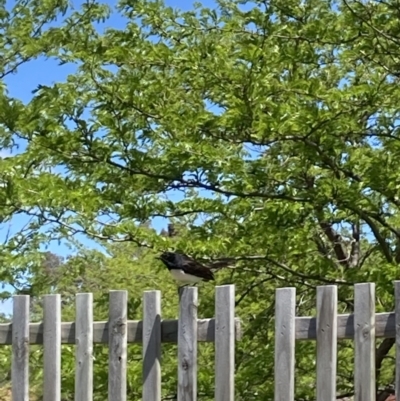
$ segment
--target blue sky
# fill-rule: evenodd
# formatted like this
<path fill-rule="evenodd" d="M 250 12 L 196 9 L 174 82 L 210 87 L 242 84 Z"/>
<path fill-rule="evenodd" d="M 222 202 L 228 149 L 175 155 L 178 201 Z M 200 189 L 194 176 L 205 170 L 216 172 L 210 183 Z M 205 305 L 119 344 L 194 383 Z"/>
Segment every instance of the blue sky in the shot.
<path fill-rule="evenodd" d="M 56 82 L 64 81 L 67 76 L 75 71 L 74 65 L 65 65 L 59 66 L 57 61 L 41 58 L 22 65 L 18 70 L 17 73 L 6 77 L 5 81 L 7 85 L 9 96 L 20 99 L 24 102 L 29 102 L 32 97 L 32 92 L 39 84 L 46 85 L 50 85 Z M 110 27 L 124 29 L 125 21 L 119 14 L 114 14 L 104 23 L 98 27 L 102 29 Z M 193 8 L 193 2 L 186 0 L 165 0 L 166 5 L 184 10 L 189 10 Z M 64 245 L 55 243 L 51 245 L 50 250 L 55 253 L 64 256 L 68 255 L 69 249 Z M 26 218 L 20 217 L 13 219 L 11 228 L 13 232 L 17 231 L 27 223 Z M 12 300 L 8 300 L 0 305 L 0 313 L 10 314 L 12 310 Z M 160 229 L 166 226 L 166 222 L 160 219 L 152 223 L 156 229 Z M 212 8 L 215 7 L 215 2 L 211 0 L 199 1 L 203 6 Z M 9 227 L 0 227 L 0 240 L 4 238 L 6 232 Z M 0 149 L 0 156 L 4 157 L 9 155 L 9 151 Z M 95 246 L 93 242 L 83 239 L 86 246 Z M 112 7 L 116 5 L 117 1 L 106 1 Z M 13 6 L 14 1 L 8 1 L 9 8 Z M 5 291 L 12 291 L 12 288 L 7 286 Z M 73 1 L 74 5 L 82 2 Z"/>

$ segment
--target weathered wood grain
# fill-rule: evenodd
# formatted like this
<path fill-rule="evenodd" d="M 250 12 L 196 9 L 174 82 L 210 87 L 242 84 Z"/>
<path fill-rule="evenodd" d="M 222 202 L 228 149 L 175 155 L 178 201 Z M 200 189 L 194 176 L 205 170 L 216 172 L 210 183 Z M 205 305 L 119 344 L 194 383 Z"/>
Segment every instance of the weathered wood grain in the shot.
<path fill-rule="evenodd" d="M 336 400 L 336 381 L 337 357 L 337 286 L 319 286 L 317 289 L 317 354 L 317 382 L 316 386 L 317 394 L 317 401 L 332 401 Z"/>
<path fill-rule="evenodd" d="M 28 295 L 19 295 L 14 297 L 13 302 L 13 321 L 12 344 L 12 401 L 29 401 L 29 321 L 30 299 Z"/>
<path fill-rule="evenodd" d="M 395 327 L 395 315 L 394 311 L 389 313 L 379 313 L 375 314 L 375 334 L 376 338 L 395 338 L 396 334 Z M 316 317 L 296 317 L 296 340 L 316 340 Z M 337 316 L 337 339 L 354 339 L 354 315 L 343 314 Z"/>
<path fill-rule="evenodd" d="M 387 313 L 378 313 L 375 315 L 376 325 L 376 338 L 396 338 L 395 315 L 394 311 Z M 316 317 L 296 317 L 295 323 L 296 327 L 296 340 L 316 340 Z M 344 339 L 354 339 L 354 315 L 344 314 L 338 315 L 337 330 L 337 337 L 339 340 Z M 215 319 L 198 319 L 198 342 L 214 342 L 215 338 Z M 178 324 L 178 320 L 163 320 L 161 323 L 161 334 L 163 343 L 177 343 Z M 108 344 L 108 322 L 104 321 L 93 322 L 93 342 L 96 344 Z M 142 321 L 133 321 L 131 320 L 127 322 L 128 337 L 128 343 L 142 343 Z M 75 322 L 61 322 L 61 340 L 62 344 L 75 344 Z M 38 345 L 43 344 L 43 323 L 29 323 L 29 343 Z M 12 323 L 2 323 L 0 326 L 0 345 L 12 345 Z M 235 337 L 236 341 L 240 340 L 242 335 L 240 319 L 235 317 Z"/>
<path fill-rule="evenodd" d="M 234 319 L 235 307 L 235 285 L 216 286 L 215 305 L 215 317 L 216 321 L 215 328 L 215 401 L 234 401 L 235 350 L 235 323 Z"/>
<path fill-rule="evenodd" d="M 143 401 L 161 401 L 161 291 L 145 291 L 143 298 L 143 379 Z"/>
<path fill-rule="evenodd" d="M 209 319 L 198 319 L 197 323 L 198 329 L 198 342 L 214 342 L 215 338 L 215 318 Z M 163 320 L 161 323 L 161 338 L 163 343 L 177 343 L 178 333 L 178 320 Z M 108 321 L 99 321 L 93 323 L 93 342 L 96 344 L 108 344 Z M 142 333 L 143 321 L 127 321 L 128 343 L 142 343 Z M 61 340 L 62 344 L 75 344 L 75 330 L 76 324 L 73 322 L 61 322 Z M 43 344 L 43 323 L 29 323 L 29 344 Z M 4 323 L 0 325 L 0 345 L 12 345 L 12 323 Z M 241 338 L 241 326 L 239 318 L 235 318 L 235 338 L 238 342 Z"/>
<path fill-rule="evenodd" d="M 109 298 L 109 334 L 108 338 L 109 350 L 109 366 L 108 389 L 108 401 L 126 401 L 127 391 L 127 310 L 127 291 L 110 291 Z"/>
<path fill-rule="evenodd" d="M 76 346 L 75 353 L 76 357 L 75 378 L 75 401 L 92 401 L 93 397 L 93 295 L 90 293 L 82 293 L 76 295 Z"/>
<path fill-rule="evenodd" d="M 281 288 L 276 290 L 275 307 L 275 367 L 274 382 L 275 386 L 274 401 L 294 401 L 294 378 L 295 356 L 295 324 L 296 292 L 295 288 Z"/>
<path fill-rule="evenodd" d="M 180 292 L 180 298 L 178 328 L 178 401 L 196 401 L 197 397 L 197 332 L 198 334 L 197 323 L 198 291 L 197 287 L 183 287 Z"/>
<path fill-rule="evenodd" d="M 43 329 L 44 361 L 44 376 L 43 401 L 61 401 L 61 297 L 58 293 L 54 295 L 47 295 L 43 297 L 44 310 Z"/>
<path fill-rule="evenodd" d="M 355 350 L 354 373 L 354 380 L 355 390 L 354 401 L 375 401 L 376 396 L 375 369 L 375 351 L 376 347 L 375 342 L 375 283 L 364 283 L 362 284 L 356 284 L 354 288 L 354 332 Z"/>
<path fill-rule="evenodd" d="M 395 394 L 400 394 L 400 281 L 394 281 L 395 293 L 395 303 L 396 323 L 395 321 L 396 329 L 396 340 L 395 345 L 396 357 L 395 380 Z"/>

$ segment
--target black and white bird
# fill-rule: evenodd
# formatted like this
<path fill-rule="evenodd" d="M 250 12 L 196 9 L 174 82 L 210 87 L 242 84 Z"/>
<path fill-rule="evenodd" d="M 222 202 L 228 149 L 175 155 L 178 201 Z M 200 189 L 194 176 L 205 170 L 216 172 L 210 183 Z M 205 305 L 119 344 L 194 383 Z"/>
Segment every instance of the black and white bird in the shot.
<path fill-rule="evenodd" d="M 214 275 L 212 271 L 198 262 L 194 259 L 184 254 L 176 252 L 163 252 L 158 258 L 163 262 L 170 272 L 173 278 L 178 281 L 185 285 L 197 283 L 201 281 L 209 281 L 214 280 Z"/>

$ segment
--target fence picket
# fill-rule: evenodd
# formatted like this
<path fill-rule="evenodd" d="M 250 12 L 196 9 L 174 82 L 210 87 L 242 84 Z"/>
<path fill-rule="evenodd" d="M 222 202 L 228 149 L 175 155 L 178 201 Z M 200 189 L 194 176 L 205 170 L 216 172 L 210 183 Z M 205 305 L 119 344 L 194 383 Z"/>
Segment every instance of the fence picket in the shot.
<path fill-rule="evenodd" d="M 108 401 L 126 401 L 127 355 L 127 343 L 143 343 L 143 401 L 161 401 L 161 342 L 178 342 L 178 401 L 197 401 L 197 342 L 202 341 L 215 342 L 215 401 L 234 401 L 234 354 L 235 340 L 241 339 L 240 322 L 234 315 L 235 298 L 234 285 L 217 286 L 215 300 L 215 319 L 197 319 L 198 293 L 196 287 L 185 287 L 180 292 L 179 320 L 161 320 L 161 291 L 145 291 L 143 301 L 144 321 L 127 321 L 127 291 L 110 291 L 109 322 L 93 322 L 93 294 L 76 294 L 76 323 L 61 322 L 61 295 L 46 295 L 43 299 L 43 323 L 29 323 L 30 304 L 28 295 L 14 295 L 13 322 L 0 324 L 0 345 L 12 344 L 12 401 L 29 401 L 29 344 L 44 344 L 44 378 L 43 401 L 61 401 L 61 343 L 76 344 L 75 401 L 93 401 L 93 343 L 109 343 L 109 372 Z M 275 315 L 275 401 L 294 401 L 295 340 L 317 340 L 317 401 L 335 401 L 336 395 L 337 339 L 355 339 L 355 392 L 354 401 L 376 401 L 375 342 L 377 337 L 396 338 L 396 375 L 395 392 L 400 395 L 400 281 L 394 281 L 395 312 L 375 314 L 375 283 L 356 284 L 354 288 L 354 315 L 337 315 L 337 286 L 321 286 L 317 288 L 317 317 L 296 317 L 296 288 L 283 288 L 276 290 Z"/>
<path fill-rule="evenodd" d="M 109 298 L 109 320 L 108 324 L 109 342 L 109 368 L 108 391 L 108 401 L 126 401 L 126 390 L 127 386 L 126 382 L 127 356 L 127 291 L 110 291 Z"/>
<path fill-rule="evenodd" d="M 161 401 L 161 336 L 161 295 L 160 291 L 145 291 L 143 299 L 143 398 L 142 396 L 143 401 Z"/>
<path fill-rule="evenodd" d="M 178 342 L 178 401 L 197 401 L 197 345 L 198 341 L 215 342 L 215 355 L 216 371 L 215 396 L 217 401 L 234 401 L 234 341 L 241 338 L 240 321 L 234 315 L 235 300 L 233 284 L 216 288 L 216 317 L 209 319 L 197 319 L 198 291 L 195 287 L 182 289 L 180 296 L 179 319 L 161 321 L 161 291 L 145 291 L 143 300 L 144 316 L 143 321 L 127 321 L 127 291 L 110 291 L 109 306 L 109 320 L 105 322 L 93 322 L 93 293 L 76 294 L 76 318 L 74 323 L 61 322 L 61 296 L 57 294 L 43 296 L 43 323 L 29 323 L 30 305 L 29 296 L 14 296 L 13 323 L 0 324 L 0 345 L 12 344 L 13 348 L 12 369 L 12 401 L 29 401 L 29 344 L 44 344 L 44 366 L 43 401 L 61 401 L 61 344 L 75 344 L 75 392 L 74 397 L 76 401 L 93 401 L 93 343 L 109 343 L 109 366 L 108 397 L 109 401 L 126 401 L 127 375 L 127 343 L 143 343 L 143 401 L 161 401 L 161 342 Z"/>
<path fill-rule="evenodd" d="M 296 292 L 295 288 L 282 288 L 276 290 L 275 313 L 275 386 L 274 401 L 294 401 L 294 379 L 295 357 L 295 322 L 296 300 Z"/>
<path fill-rule="evenodd" d="M 76 360 L 75 383 L 75 401 L 92 401 L 93 397 L 93 295 L 89 293 L 76 294 Z"/>
<path fill-rule="evenodd" d="M 332 401 L 336 400 L 336 381 L 337 359 L 337 286 L 319 286 L 317 289 L 317 376 L 317 401 Z"/>
<path fill-rule="evenodd" d="M 395 381 L 395 394 L 400 394 L 400 281 L 395 281 L 394 285 L 395 289 L 395 302 L 396 324 L 396 340 L 395 344 L 396 354 L 396 358 Z"/>
<path fill-rule="evenodd" d="M 44 356 L 44 378 L 43 401 L 61 401 L 61 297 L 58 293 L 53 295 L 45 295 L 43 298 L 44 305 L 43 310 L 43 334 Z"/>
<path fill-rule="evenodd" d="M 375 283 L 363 283 L 361 284 L 356 284 L 354 288 L 354 318 L 355 364 L 354 368 L 355 372 L 355 392 L 354 401 L 375 401 L 376 396 L 375 371 Z"/>
<path fill-rule="evenodd" d="M 234 357 L 235 343 L 235 323 L 234 319 L 235 297 L 235 289 L 233 285 L 225 285 L 216 288 L 215 303 L 215 392 L 215 401 L 234 401 L 234 365 L 235 361 Z"/>
<path fill-rule="evenodd" d="M 198 291 L 197 287 L 182 287 L 180 293 L 180 300 L 178 326 L 178 401 L 196 401 L 197 397 L 197 318 L 198 296 Z"/>
<path fill-rule="evenodd" d="M 30 298 L 28 295 L 18 295 L 13 297 L 13 310 L 12 353 L 12 401 L 29 401 L 29 320 Z"/>

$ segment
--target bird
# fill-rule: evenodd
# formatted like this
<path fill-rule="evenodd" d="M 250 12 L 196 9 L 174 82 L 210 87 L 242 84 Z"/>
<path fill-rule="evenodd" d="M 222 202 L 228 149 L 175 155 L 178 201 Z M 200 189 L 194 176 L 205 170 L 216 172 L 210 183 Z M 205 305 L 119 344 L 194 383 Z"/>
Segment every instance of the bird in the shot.
<path fill-rule="evenodd" d="M 194 259 L 182 253 L 174 252 L 163 252 L 157 259 L 161 260 L 167 268 L 175 280 L 185 285 L 197 283 L 201 281 L 210 281 L 214 280 L 214 275 L 212 271 Z"/>

